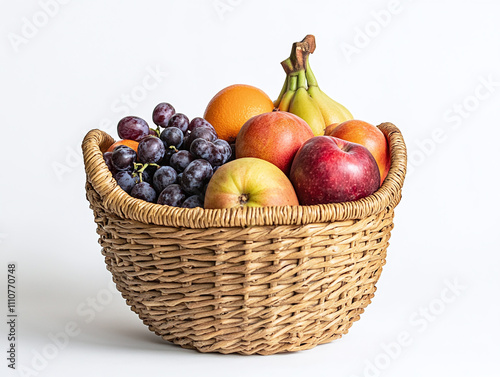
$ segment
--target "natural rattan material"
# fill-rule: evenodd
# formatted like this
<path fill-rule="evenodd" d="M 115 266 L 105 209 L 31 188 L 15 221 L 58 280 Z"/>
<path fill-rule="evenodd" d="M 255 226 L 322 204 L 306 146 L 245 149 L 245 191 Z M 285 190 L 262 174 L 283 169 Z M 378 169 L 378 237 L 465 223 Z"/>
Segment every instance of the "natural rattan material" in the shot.
<path fill-rule="evenodd" d="M 389 140 L 391 151 L 391 169 L 381 188 L 373 195 L 354 202 L 312 206 L 248 208 L 216 210 L 174 208 L 144 202 L 131 197 L 118 186 L 105 165 L 101 154 L 114 140 L 99 130 L 90 131 L 83 141 L 87 197 L 94 214 L 103 255 L 119 291 L 151 331 L 176 344 L 204 352 L 267 354 L 308 349 L 341 337 L 359 317 L 374 295 L 376 283 L 381 273 L 392 228 L 394 208 L 399 202 L 406 169 L 406 148 L 400 131 L 389 122 L 378 126 Z"/>

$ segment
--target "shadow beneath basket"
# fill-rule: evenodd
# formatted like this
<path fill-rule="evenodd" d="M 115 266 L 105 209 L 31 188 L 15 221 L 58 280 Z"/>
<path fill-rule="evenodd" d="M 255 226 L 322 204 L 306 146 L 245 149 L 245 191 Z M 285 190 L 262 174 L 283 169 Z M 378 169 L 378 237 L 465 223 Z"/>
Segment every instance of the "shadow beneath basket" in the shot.
<path fill-rule="evenodd" d="M 181 353 L 190 352 L 190 350 L 184 349 L 164 340 L 160 337 L 149 331 L 145 326 L 140 323 L 138 325 L 132 325 L 128 322 L 106 323 L 107 324 L 98 323 L 93 323 L 87 326 L 79 336 L 75 337 L 73 341 L 77 343 L 92 345 L 92 347 L 97 347 L 118 349 L 144 351 L 174 352 Z"/>
<path fill-rule="evenodd" d="M 86 328 L 82 333 L 73 340 L 76 343 L 80 343 L 81 346 L 88 346 L 94 348 L 100 348 L 104 351 L 112 349 L 117 350 L 140 352 L 150 354 L 155 351 L 159 354 L 175 354 L 175 357 L 189 357 L 196 356 L 200 357 L 232 359 L 262 358 L 262 355 L 221 354 L 217 352 L 203 353 L 193 349 L 187 349 L 175 344 L 162 339 L 161 337 L 148 330 L 146 326 L 141 323 L 131 325 L 128 321 L 120 323 L 97 324 L 93 323 Z M 280 358 L 289 357 L 302 351 L 287 353 L 280 353 L 266 357 Z"/>

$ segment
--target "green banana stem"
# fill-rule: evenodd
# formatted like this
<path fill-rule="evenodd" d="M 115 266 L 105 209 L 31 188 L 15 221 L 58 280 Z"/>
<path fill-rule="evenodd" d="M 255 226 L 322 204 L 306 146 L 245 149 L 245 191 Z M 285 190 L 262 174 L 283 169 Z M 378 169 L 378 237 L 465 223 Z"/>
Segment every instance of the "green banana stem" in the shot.
<path fill-rule="evenodd" d="M 288 88 L 288 74 L 285 79 L 284 83 L 278 97 L 273 103 L 274 107 L 278 107 L 284 95 Z"/>
<path fill-rule="evenodd" d="M 280 93 L 278 97 L 273 103 L 274 107 L 279 107 L 279 105 L 283 97 L 287 91 L 288 90 L 289 82 L 289 75 L 293 73 L 293 66 L 290 58 L 287 58 L 287 59 L 281 62 L 281 64 L 287 75 L 284 83 Z"/>
<path fill-rule="evenodd" d="M 288 75 L 294 72 L 294 68 L 290 57 L 285 60 L 281 62 L 281 64 L 287 75 Z"/>
<path fill-rule="evenodd" d="M 291 73 L 293 74 L 288 75 L 288 86 L 287 90 L 283 96 L 278 107 L 279 111 L 288 111 L 289 105 L 297 89 L 297 76 L 295 73 Z"/>
<path fill-rule="evenodd" d="M 296 91 L 298 87 L 298 78 L 297 74 L 292 74 L 288 76 L 289 85 L 288 87 L 288 91 Z"/>
<path fill-rule="evenodd" d="M 306 82 L 306 75 L 305 70 L 300 70 L 297 75 L 297 88 L 301 88 L 302 87 L 306 89 L 307 89 Z"/>
<path fill-rule="evenodd" d="M 305 71 L 307 79 L 308 86 L 318 86 L 318 83 L 311 69 L 309 61 L 309 56 L 307 56 L 306 61 L 306 71 Z"/>

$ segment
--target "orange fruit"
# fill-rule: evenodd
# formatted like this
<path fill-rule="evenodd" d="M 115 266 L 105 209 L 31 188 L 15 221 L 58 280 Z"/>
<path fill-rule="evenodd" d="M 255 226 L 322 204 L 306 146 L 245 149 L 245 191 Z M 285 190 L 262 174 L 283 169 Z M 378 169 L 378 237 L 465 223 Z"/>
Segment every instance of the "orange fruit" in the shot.
<path fill-rule="evenodd" d="M 230 142 L 234 142 L 240 129 L 246 121 L 254 116 L 273 111 L 274 107 L 272 101 L 266 93 L 259 89 L 250 85 L 236 84 L 227 87 L 218 92 L 209 102 L 205 111 L 204 117 L 215 129 L 219 138 Z"/>
<path fill-rule="evenodd" d="M 127 139 L 123 139 L 116 142 L 111 145 L 106 152 L 112 152 L 117 146 L 121 145 L 125 145 L 131 148 L 135 151 L 137 152 L 137 148 L 139 143 L 136 141 Z"/>

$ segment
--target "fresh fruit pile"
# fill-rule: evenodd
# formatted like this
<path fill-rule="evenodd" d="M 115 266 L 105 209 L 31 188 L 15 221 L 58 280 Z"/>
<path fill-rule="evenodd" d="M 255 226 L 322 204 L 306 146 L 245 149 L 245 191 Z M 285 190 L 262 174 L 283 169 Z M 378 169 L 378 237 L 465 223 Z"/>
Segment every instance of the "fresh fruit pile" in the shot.
<path fill-rule="evenodd" d="M 158 204 L 188 208 L 220 208 L 323 204 L 353 201 L 370 195 L 378 189 L 386 177 L 390 167 L 389 145 L 383 133 L 376 127 L 364 121 L 354 120 L 349 110 L 329 97 L 320 89 L 310 66 L 309 57 L 316 47 L 314 36 L 308 35 L 300 42 L 294 43 L 290 57 L 282 62 L 287 77 L 275 104 L 262 90 L 248 85 L 232 85 L 219 91 L 208 104 L 203 118 L 199 117 L 189 120 L 186 115 L 176 112 L 172 105 L 162 102 L 155 107 L 152 118 L 158 128 L 152 130 L 144 119 L 133 116 L 124 117 L 118 124 L 118 134 L 121 139 L 112 145 L 103 157 L 119 186 L 133 197 Z"/>
<path fill-rule="evenodd" d="M 187 116 L 181 113 L 176 113 L 174 107 L 168 103 L 159 103 L 153 111 L 152 118 L 157 127 L 153 130 L 143 118 L 128 116 L 120 120 L 117 127 L 118 134 L 121 140 L 113 144 L 104 154 L 104 159 L 119 186 L 133 197 L 150 202 L 178 207 L 188 208 L 203 207 L 206 187 L 215 170 L 233 157 L 233 149 L 227 141 L 219 139 L 217 133 L 211 124 L 201 117 L 193 118 L 190 122 Z"/>

